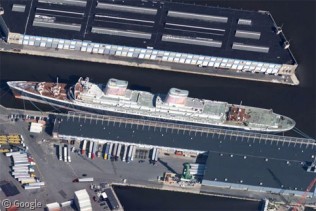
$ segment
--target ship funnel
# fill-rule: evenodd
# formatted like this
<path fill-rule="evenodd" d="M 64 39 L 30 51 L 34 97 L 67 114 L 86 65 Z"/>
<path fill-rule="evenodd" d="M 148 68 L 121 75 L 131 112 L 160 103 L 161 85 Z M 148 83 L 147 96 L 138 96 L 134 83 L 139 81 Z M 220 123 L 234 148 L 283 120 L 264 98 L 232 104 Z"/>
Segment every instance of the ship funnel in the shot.
<path fill-rule="evenodd" d="M 105 89 L 104 90 L 104 94 L 106 95 L 123 96 L 125 95 L 128 84 L 128 82 L 126 81 L 116 79 L 112 78 L 108 81 L 108 82 Z"/>
<path fill-rule="evenodd" d="M 171 88 L 168 93 L 168 94 L 165 99 L 164 102 L 170 104 L 177 105 L 181 105 L 185 104 L 187 98 L 189 94 L 190 93 L 186 90 L 183 90 L 175 88 Z"/>
<path fill-rule="evenodd" d="M 286 40 L 283 44 L 284 49 L 288 49 L 290 47 L 290 43 L 287 41 Z"/>

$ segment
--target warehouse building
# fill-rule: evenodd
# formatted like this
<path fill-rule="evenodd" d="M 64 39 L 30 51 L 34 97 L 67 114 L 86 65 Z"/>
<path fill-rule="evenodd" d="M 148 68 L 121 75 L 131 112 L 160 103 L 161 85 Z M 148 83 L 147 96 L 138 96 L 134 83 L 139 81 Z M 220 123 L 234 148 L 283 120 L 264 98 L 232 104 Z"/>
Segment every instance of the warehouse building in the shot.
<path fill-rule="evenodd" d="M 250 11 L 192 5 L 160 1 L 121 1 L 101 0 L 97 1 L 73 0 L 34 0 L 28 1 L 14 0 L 3 2 L 4 13 L 0 18 L 1 31 L 6 41 L 24 46 L 35 46 L 45 49 L 50 48 L 77 51 L 103 55 L 110 59 L 136 59 L 133 63 L 152 62 L 158 64 L 166 64 L 172 68 L 180 66 L 195 67 L 201 72 L 210 69 L 219 74 L 228 70 L 243 73 L 240 77 L 259 74 L 286 76 L 292 76 L 292 83 L 298 83 L 295 74 L 297 63 L 289 48 L 289 43 L 283 33 L 281 28 L 277 26 L 271 14 L 265 11 Z"/>
<path fill-rule="evenodd" d="M 308 139 L 278 136 L 267 134 L 258 134 L 252 133 L 210 128 L 194 127 L 194 126 L 166 123 L 161 124 L 142 120 L 131 120 L 98 116 L 82 115 L 77 116 L 68 115 L 56 117 L 53 133 L 55 138 L 70 140 L 88 140 L 103 143 L 113 142 L 115 143 L 130 144 L 142 148 L 156 148 L 172 152 L 181 151 L 190 154 L 207 154 L 208 158 L 206 164 L 202 185 L 244 190 L 263 192 L 269 192 L 281 194 L 288 194 L 303 195 L 310 182 L 315 176 L 315 172 L 308 172 L 307 167 L 315 160 L 315 149 L 316 141 L 312 139 Z M 311 197 L 316 195 L 315 188 L 306 194 Z"/>

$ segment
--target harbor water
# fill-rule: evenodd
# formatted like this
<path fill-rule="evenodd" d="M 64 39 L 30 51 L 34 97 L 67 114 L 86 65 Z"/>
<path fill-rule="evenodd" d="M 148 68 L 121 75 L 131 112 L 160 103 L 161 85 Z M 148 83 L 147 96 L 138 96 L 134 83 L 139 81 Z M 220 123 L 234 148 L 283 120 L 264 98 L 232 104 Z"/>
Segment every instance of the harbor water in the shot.
<path fill-rule="evenodd" d="M 255 10 L 269 10 L 277 23 L 283 26 L 283 30 L 291 45 L 291 49 L 299 65 L 297 72 L 300 82 L 300 86 L 295 86 L 222 78 L 154 70 L 86 62 L 3 53 L 0 54 L 0 103 L 5 106 L 10 107 L 50 111 L 56 110 L 53 107 L 15 99 L 6 85 L 6 81 L 13 80 L 54 81 L 59 77 L 59 82 L 74 83 L 82 76 L 88 76 L 94 82 L 106 83 L 109 78 L 116 78 L 129 81 L 131 88 L 144 90 L 153 92 L 166 93 L 171 87 L 175 87 L 189 90 L 192 97 L 210 99 L 232 103 L 267 108 L 273 108 L 274 112 L 290 117 L 296 121 L 296 127 L 312 138 L 316 138 L 316 100 L 315 47 L 316 3 L 312 1 L 300 0 L 296 1 L 254 0 L 245 1 L 241 0 L 233 1 L 194 1 L 186 0 L 185 2 L 246 9 Z M 257 210 L 257 205 L 246 201 L 242 203 L 228 199 L 184 194 L 180 193 L 132 188 L 116 188 L 118 194 L 127 210 L 178 210 L 215 210 Z M 288 135 L 303 136 L 297 132 L 292 132 Z M 185 206 L 179 207 L 182 202 Z M 200 207 L 196 207 L 198 203 Z"/>
<path fill-rule="evenodd" d="M 114 189 L 123 206 L 126 211 L 139 210 L 145 210 L 143 211 L 152 210 L 213 210 L 228 211 L 235 210 L 250 211 L 259 210 L 262 203 L 255 201 L 246 201 L 238 199 L 232 199 L 217 197 L 202 195 L 197 196 L 197 195 L 189 193 L 179 193 L 167 191 L 162 191 L 149 189 L 130 187 L 119 186 L 115 186 Z M 178 197 L 175 200 L 174 196 Z"/>

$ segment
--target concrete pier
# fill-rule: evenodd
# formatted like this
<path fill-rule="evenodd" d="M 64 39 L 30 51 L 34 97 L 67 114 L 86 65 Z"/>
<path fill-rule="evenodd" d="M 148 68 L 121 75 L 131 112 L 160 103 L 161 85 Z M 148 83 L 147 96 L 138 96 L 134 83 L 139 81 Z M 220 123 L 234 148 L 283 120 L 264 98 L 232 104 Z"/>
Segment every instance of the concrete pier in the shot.
<path fill-rule="evenodd" d="M 291 75 L 284 76 L 278 75 L 272 75 L 260 74 L 252 73 L 252 74 L 240 71 L 239 72 L 231 70 L 217 69 L 206 67 L 189 66 L 184 64 L 178 64 L 167 62 L 162 61 L 158 62 L 148 60 L 136 59 L 114 56 L 103 55 L 99 54 L 59 49 L 45 48 L 29 46 L 25 46 L 14 44 L 10 44 L 0 41 L 0 52 L 14 53 L 28 55 L 38 56 L 42 56 L 74 60 L 111 64 L 144 68 L 177 72 L 192 74 L 196 74 L 208 76 L 213 76 L 229 78 L 257 81 L 290 85 L 298 85 L 299 82 L 295 74 Z"/>

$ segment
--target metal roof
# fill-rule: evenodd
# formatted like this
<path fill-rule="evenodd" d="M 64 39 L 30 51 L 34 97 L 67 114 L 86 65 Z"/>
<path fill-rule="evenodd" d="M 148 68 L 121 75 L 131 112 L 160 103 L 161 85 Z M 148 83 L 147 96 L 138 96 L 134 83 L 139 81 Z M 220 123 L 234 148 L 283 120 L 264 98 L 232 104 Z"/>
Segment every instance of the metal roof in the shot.
<path fill-rule="evenodd" d="M 87 40 L 95 42 L 142 48 L 150 47 L 159 50 L 227 58 L 282 64 L 295 64 L 295 60 L 288 49 L 284 49 L 282 45 L 285 39 L 282 33 L 276 35 L 275 30 L 276 25 L 272 17 L 268 12 L 249 11 L 215 7 L 166 2 L 136 1 L 129 1 L 93 0 L 88 2 L 76 0 L 70 1 L 60 0 L 48 1 L 44 0 L 36 1 L 13 0 L 3 2 L 2 6 L 5 12 L 3 16 L 11 31 L 23 34 L 48 37 L 68 39 Z M 13 5 L 25 6 L 25 12 L 11 10 Z"/>
<path fill-rule="evenodd" d="M 296 156 L 300 153 L 304 153 L 304 149 L 297 146 L 296 148 L 284 146 L 280 148 L 280 153 L 275 155 L 269 152 L 267 153 L 259 153 L 256 155 L 247 151 L 244 151 L 239 154 L 222 152 L 224 153 L 210 151 L 208 156 L 204 178 L 204 180 L 232 183 L 243 185 L 247 185 L 268 187 L 280 189 L 295 190 L 304 192 L 315 176 L 315 173 L 307 172 L 304 166 L 306 161 L 310 161 L 312 158 L 305 158 L 300 156 Z M 277 146 L 271 145 L 271 152 Z M 314 152 L 310 152 L 309 155 L 316 153 Z M 281 151 L 288 151 L 283 154 Z M 292 153 L 297 154 L 293 156 Z"/>

